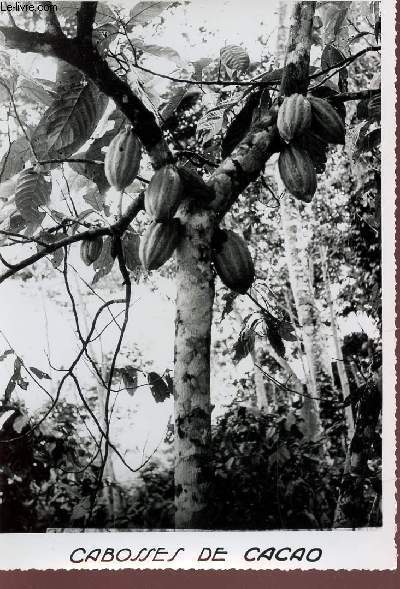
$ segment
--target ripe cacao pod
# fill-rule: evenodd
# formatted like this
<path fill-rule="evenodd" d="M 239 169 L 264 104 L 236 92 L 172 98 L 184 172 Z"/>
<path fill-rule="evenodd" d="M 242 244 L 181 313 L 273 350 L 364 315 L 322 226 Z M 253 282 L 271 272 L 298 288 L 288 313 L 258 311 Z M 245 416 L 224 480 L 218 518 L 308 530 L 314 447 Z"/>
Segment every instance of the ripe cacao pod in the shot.
<path fill-rule="evenodd" d="M 133 133 L 132 128 L 126 128 L 118 133 L 111 142 L 107 151 L 104 162 L 105 172 L 108 182 L 120 192 L 130 185 L 137 175 L 140 164 L 142 150 L 140 141 L 137 136 Z"/>
<path fill-rule="evenodd" d="M 173 218 L 181 201 L 182 191 L 182 182 L 178 172 L 174 165 L 167 164 L 155 172 L 146 190 L 144 202 L 146 211 L 152 219 L 157 222 L 166 222 Z"/>
<path fill-rule="evenodd" d="M 139 243 L 140 239 L 138 235 L 130 231 L 124 234 L 121 241 L 122 248 L 124 259 L 126 266 L 129 270 L 133 271 L 137 268 L 140 263 L 139 254 Z"/>
<path fill-rule="evenodd" d="M 336 144 L 345 144 L 345 129 L 344 122 L 334 107 L 326 100 L 312 96 L 310 96 L 309 99 L 312 111 L 312 120 L 311 127 L 314 132 L 323 138 L 326 142 Z"/>
<path fill-rule="evenodd" d="M 296 136 L 300 135 L 311 125 L 311 106 L 309 101 L 301 94 L 295 93 L 285 98 L 282 103 L 279 109 L 277 121 L 277 125 L 279 133 L 283 140 L 288 143 Z"/>
<path fill-rule="evenodd" d="M 179 241 L 181 234 L 181 227 L 179 219 L 173 219 L 167 223 L 152 222 L 140 239 L 139 252 L 139 258 L 144 268 L 149 271 L 161 267 L 172 255 Z"/>
<path fill-rule="evenodd" d="M 88 266 L 98 259 L 101 253 L 103 245 L 103 239 L 100 235 L 95 238 L 90 240 L 82 240 L 80 248 L 80 255 L 83 262 Z"/>
<path fill-rule="evenodd" d="M 255 274 L 253 262 L 250 253 L 246 244 L 242 238 L 231 230 L 218 230 L 215 235 L 214 242 L 213 261 L 215 269 L 222 282 L 229 288 L 236 292 L 243 294 L 249 289 L 254 280 Z"/>
<path fill-rule="evenodd" d="M 317 183 L 316 174 L 313 162 L 308 152 L 304 149 L 292 144 L 290 144 L 281 151 L 278 162 L 279 170 L 281 178 L 287 190 L 297 198 L 305 202 L 310 202 L 316 190 Z"/>

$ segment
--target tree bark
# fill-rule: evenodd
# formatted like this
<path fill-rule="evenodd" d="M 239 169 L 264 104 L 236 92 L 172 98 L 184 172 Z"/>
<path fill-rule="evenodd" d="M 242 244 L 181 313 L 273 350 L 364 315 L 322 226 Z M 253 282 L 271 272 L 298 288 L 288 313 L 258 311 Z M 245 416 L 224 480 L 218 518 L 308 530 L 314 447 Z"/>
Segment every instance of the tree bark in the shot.
<path fill-rule="evenodd" d="M 175 366 L 174 379 L 175 401 L 175 527 L 191 529 L 207 528 L 207 517 L 209 504 L 211 480 L 210 462 L 211 422 L 210 384 L 210 347 L 212 312 L 214 296 L 214 278 L 211 266 L 211 240 L 213 229 L 213 216 L 204 211 L 191 214 L 186 205 L 182 205 L 180 217 L 185 227 L 185 236 L 176 252 L 177 270 L 176 281 L 177 291 L 175 333 Z"/>

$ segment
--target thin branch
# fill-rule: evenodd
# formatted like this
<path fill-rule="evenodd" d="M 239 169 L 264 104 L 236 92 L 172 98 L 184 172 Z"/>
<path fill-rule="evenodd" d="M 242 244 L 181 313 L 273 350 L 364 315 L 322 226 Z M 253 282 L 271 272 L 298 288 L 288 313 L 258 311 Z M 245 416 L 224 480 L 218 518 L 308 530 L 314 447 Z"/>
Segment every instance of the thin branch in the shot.
<path fill-rule="evenodd" d="M 9 269 L 0 276 L 0 284 L 13 275 L 59 249 L 84 240 L 91 240 L 98 236 L 122 234 L 128 227 L 131 222 L 143 208 L 144 197 L 142 193 L 130 204 L 122 217 L 113 225 L 109 227 L 100 227 L 92 229 L 70 236 L 64 238 L 54 243 L 49 244 L 43 243 L 43 250 L 27 258 L 16 264 L 13 269 Z"/>

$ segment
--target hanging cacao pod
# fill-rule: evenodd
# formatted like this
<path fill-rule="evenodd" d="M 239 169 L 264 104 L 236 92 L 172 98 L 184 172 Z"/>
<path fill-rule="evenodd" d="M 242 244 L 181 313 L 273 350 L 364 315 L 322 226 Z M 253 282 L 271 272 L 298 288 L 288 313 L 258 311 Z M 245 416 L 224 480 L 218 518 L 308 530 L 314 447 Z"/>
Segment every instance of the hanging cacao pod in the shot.
<path fill-rule="evenodd" d="M 250 253 L 246 244 L 242 238 L 231 230 L 217 230 L 213 242 L 214 249 L 212 257 L 215 269 L 222 282 L 229 288 L 234 291 L 243 294 L 249 289 L 254 280 L 255 274 L 253 262 Z"/>
<path fill-rule="evenodd" d="M 282 181 L 289 192 L 297 198 L 305 202 L 310 202 L 316 190 L 317 184 L 316 174 L 313 162 L 309 154 L 306 150 L 299 147 L 291 143 L 281 151 L 278 162 L 279 170 Z"/>
<path fill-rule="evenodd" d="M 309 101 L 301 94 L 295 93 L 285 98 L 282 103 L 279 109 L 277 121 L 277 125 L 279 133 L 283 140 L 288 143 L 296 136 L 300 135 L 311 125 L 311 106 Z"/>
<path fill-rule="evenodd" d="M 140 239 L 139 252 L 139 257 L 143 266 L 147 271 L 157 269 L 163 265 L 172 255 L 179 241 L 181 233 L 181 227 L 179 219 L 173 219 L 167 223 L 152 222 Z"/>
<path fill-rule="evenodd" d="M 139 243 L 140 239 L 138 235 L 130 231 L 123 234 L 121 242 L 122 246 L 122 250 L 126 266 L 129 270 L 134 271 L 138 267 L 140 263 L 139 254 Z"/>
<path fill-rule="evenodd" d="M 140 164 L 142 150 L 140 141 L 137 136 L 133 133 L 132 128 L 126 128 L 118 133 L 113 139 L 110 144 L 106 154 L 104 164 L 106 177 L 110 185 L 121 191 L 131 184 L 137 175 Z"/>
<path fill-rule="evenodd" d="M 155 172 L 146 190 L 144 202 L 146 211 L 153 220 L 159 222 L 165 222 L 173 218 L 181 201 L 182 193 L 182 182 L 179 173 L 173 164 L 167 164 Z"/>
<path fill-rule="evenodd" d="M 312 96 L 310 96 L 309 99 L 312 111 L 312 120 L 311 127 L 314 132 L 323 138 L 326 142 L 336 144 L 345 144 L 345 128 L 343 119 L 340 116 L 335 108 L 326 100 Z"/>
<path fill-rule="evenodd" d="M 101 253 L 103 245 L 103 239 L 100 235 L 95 238 L 90 240 L 82 240 L 80 248 L 80 255 L 83 262 L 88 266 L 98 259 Z"/>
<path fill-rule="evenodd" d="M 329 147 L 327 142 L 326 142 L 319 136 L 311 130 L 307 130 L 298 141 L 299 146 L 305 149 L 309 154 L 312 160 L 317 174 L 322 173 L 325 169 L 327 161 L 327 154 Z"/>

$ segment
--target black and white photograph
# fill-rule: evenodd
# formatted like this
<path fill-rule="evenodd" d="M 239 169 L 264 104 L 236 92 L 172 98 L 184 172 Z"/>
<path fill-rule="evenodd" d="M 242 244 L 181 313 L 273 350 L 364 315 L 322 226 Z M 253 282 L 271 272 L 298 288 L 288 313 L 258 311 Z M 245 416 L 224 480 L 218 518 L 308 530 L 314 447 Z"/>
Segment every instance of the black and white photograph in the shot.
<path fill-rule="evenodd" d="M 70 543 L 56 562 L 59 567 L 272 568 L 395 568 L 395 321 L 394 204 L 395 198 L 394 1 L 197 0 L 117 2 L 0 2 L 0 524 L 1 568 L 24 568 L 30 547 Z M 30 557 L 30 568 L 57 568 L 41 547 L 37 562 Z M 360 547 L 352 566 L 350 554 L 358 537 Z M 191 541 L 197 542 L 194 559 L 188 557 Z M 228 539 L 242 547 L 228 549 Z"/>

